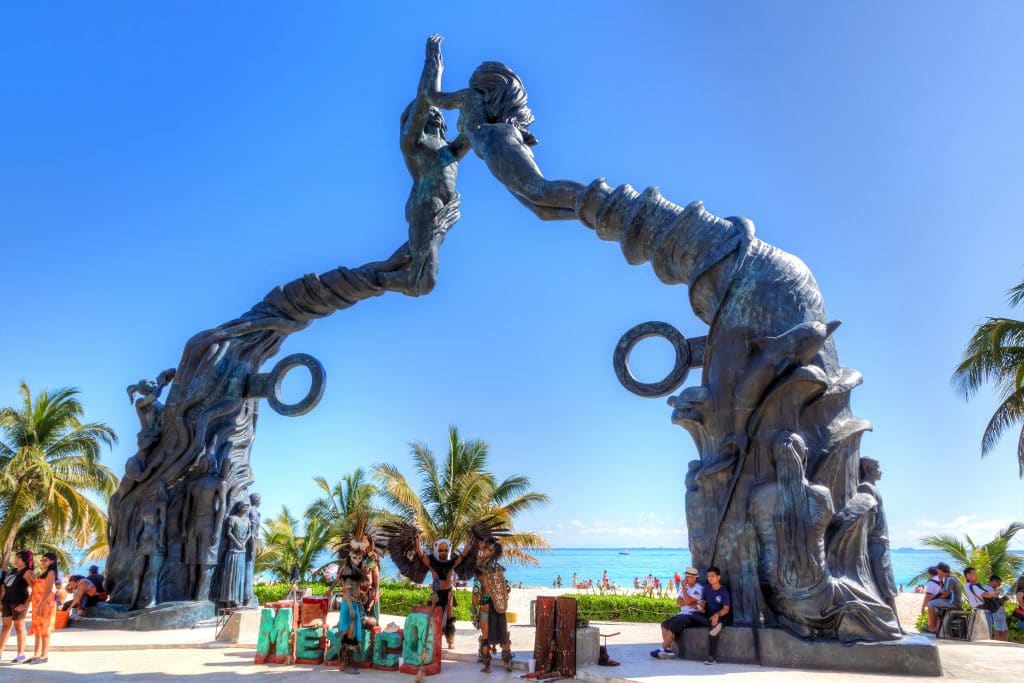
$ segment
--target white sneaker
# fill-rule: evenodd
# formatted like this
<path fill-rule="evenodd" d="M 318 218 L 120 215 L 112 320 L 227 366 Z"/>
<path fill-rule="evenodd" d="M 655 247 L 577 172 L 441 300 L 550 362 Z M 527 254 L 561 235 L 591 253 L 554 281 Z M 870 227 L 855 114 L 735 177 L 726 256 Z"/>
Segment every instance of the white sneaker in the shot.
<path fill-rule="evenodd" d="M 659 659 L 672 659 L 676 657 L 674 650 L 668 649 L 663 649 L 658 655 Z"/>
<path fill-rule="evenodd" d="M 716 636 L 722 631 L 723 625 L 721 621 L 720 621 L 708 631 L 711 636 Z"/>

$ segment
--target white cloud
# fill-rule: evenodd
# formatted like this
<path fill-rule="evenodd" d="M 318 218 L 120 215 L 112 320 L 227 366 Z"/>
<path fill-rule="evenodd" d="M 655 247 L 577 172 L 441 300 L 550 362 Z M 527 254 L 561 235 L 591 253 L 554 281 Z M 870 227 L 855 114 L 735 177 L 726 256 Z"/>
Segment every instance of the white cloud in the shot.
<path fill-rule="evenodd" d="M 998 519 L 981 519 L 976 515 L 960 515 L 951 519 L 919 518 L 914 520 L 912 524 L 894 529 L 890 523 L 890 547 L 921 547 L 921 538 L 942 534 L 962 538 L 968 534 L 976 544 L 983 544 L 994 538 L 997 532 L 1009 526 L 1014 520 L 1008 518 Z M 1024 536 L 1017 536 L 1011 544 L 1011 547 L 1024 547 Z"/>

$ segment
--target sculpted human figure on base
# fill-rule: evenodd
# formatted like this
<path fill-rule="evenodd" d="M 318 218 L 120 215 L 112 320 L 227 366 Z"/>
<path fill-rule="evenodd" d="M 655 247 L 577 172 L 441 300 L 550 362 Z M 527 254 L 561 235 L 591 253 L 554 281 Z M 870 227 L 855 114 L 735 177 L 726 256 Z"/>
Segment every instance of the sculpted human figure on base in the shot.
<path fill-rule="evenodd" d="M 141 526 L 136 544 L 138 549 L 133 586 L 133 592 L 130 609 L 138 608 L 142 593 L 142 586 L 148 575 L 149 600 L 145 608 L 154 607 L 158 602 L 159 575 L 166 554 L 167 544 L 167 514 L 168 496 L 165 482 L 159 479 L 156 483 L 154 496 L 146 501 L 141 510 Z"/>
<path fill-rule="evenodd" d="M 890 553 L 887 521 L 882 500 L 877 485 L 882 476 L 879 461 L 874 458 L 862 456 L 859 465 L 860 483 L 858 492 L 870 494 L 878 501 L 874 514 L 874 521 L 868 536 L 868 553 L 872 577 L 881 597 L 896 611 L 896 597 L 898 593 Z"/>
<path fill-rule="evenodd" d="M 427 59 L 416 96 L 401 116 L 401 148 L 406 165 L 414 182 L 405 206 L 406 219 L 409 226 L 407 247 L 412 260 L 407 268 L 391 273 L 385 272 L 380 275 L 383 286 L 415 297 L 428 293 L 434 288 L 438 267 L 438 252 L 448 230 L 460 219 L 460 198 L 455 188 L 459 162 L 470 148 L 466 135 L 460 135 L 450 143 L 446 140 L 447 128 L 442 112 L 427 103 L 428 82 L 438 66 L 432 62 L 440 59 L 439 53 L 433 54 L 428 50 Z"/>
<path fill-rule="evenodd" d="M 140 430 L 137 434 L 137 451 L 125 462 L 125 471 L 117 489 L 110 499 L 108 505 L 108 519 L 107 528 L 108 544 L 113 544 L 116 539 L 119 507 L 120 501 L 141 481 L 147 478 L 153 470 L 156 463 L 149 457 L 149 451 L 158 440 L 162 431 L 162 420 L 163 406 L 158 400 L 164 388 L 174 380 L 175 369 L 171 368 L 161 372 L 155 381 L 144 379 L 127 387 L 128 398 L 134 404 L 140 424 Z M 139 398 L 135 399 L 137 393 Z"/>
<path fill-rule="evenodd" d="M 825 561 L 825 530 L 834 513 L 831 495 L 826 487 L 809 483 L 805 477 L 806 445 L 797 433 L 781 431 L 770 448 L 770 463 L 775 469 L 775 480 L 754 487 L 749 507 L 750 517 L 754 524 L 759 542 L 758 568 L 762 585 L 783 626 L 801 637 L 837 638 L 843 642 L 899 639 L 900 633 L 895 613 L 856 583 L 831 576 Z"/>
<path fill-rule="evenodd" d="M 134 404 L 140 423 L 141 429 L 137 436 L 137 445 L 140 452 L 147 449 L 158 439 L 162 426 L 162 418 L 163 406 L 158 400 L 163 390 L 173 379 L 175 375 L 175 368 L 170 368 L 160 373 L 156 381 L 143 379 L 127 388 L 129 399 Z M 141 398 L 134 400 L 137 393 Z"/>
<path fill-rule="evenodd" d="M 194 468 L 192 478 L 186 481 L 186 491 L 182 513 L 182 541 L 184 548 L 184 562 L 188 569 L 188 582 L 189 592 L 193 600 L 208 600 L 213 571 L 218 559 L 219 543 L 226 505 L 227 474 L 230 467 L 230 458 L 224 458 L 221 475 L 212 470 L 216 465 L 212 454 L 201 458 Z"/>
<path fill-rule="evenodd" d="M 252 533 L 249 513 L 250 505 L 246 499 L 235 504 L 231 513 L 224 522 L 224 532 L 225 552 L 220 574 L 216 601 L 228 607 L 235 607 L 245 604 L 246 598 L 251 589 L 246 586 L 248 575 L 246 564 L 246 553 Z"/>
<path fill-rule="evenodd" d="M 255 558 L 258 548 L 261 519 L 259 509 L 261 502 L 261 497 L 259 493 L 252 493 L 249 497 L 249 504 L 248 516 L 251 530 L 246 547 L 246 564 L 245 597 L 244 604 L 253 604 L 253 581 Z"/>
<path fill-rule="evenodd" d="M 474 151 L 487 165 L 492 174 L 522 203 L 543 220 L 563 220 L 576 218 L 576 205 L 585 188 L 582 184 L 567 180 L 546 180 L 537 165 L 530 147 L 538 143 L 529 129 L 535 118 L 527 105 L 527 96 L 521 80 L 512 69 L 498 62 L 485 62 L 472 73 L 468 88 L 449 93 L 441 92 L 443 65 L 441 53 L 441 36 L 434 34 L 427 40 L 427 62 L 423 77 L 428 78 L 427 99 L 431 105 L 445 109 L 459 109 L 458 129 L 461 135 L 465 135 Z"/>

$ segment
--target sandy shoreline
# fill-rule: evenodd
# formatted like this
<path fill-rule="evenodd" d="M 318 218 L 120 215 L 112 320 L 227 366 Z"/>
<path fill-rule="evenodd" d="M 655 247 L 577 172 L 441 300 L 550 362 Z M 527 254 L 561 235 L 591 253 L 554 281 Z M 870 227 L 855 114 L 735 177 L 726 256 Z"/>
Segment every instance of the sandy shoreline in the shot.
<path fill-rule="evenodd" d="M 530 602 L 541 595 L 549 596 L 583 594 L 598 594 L 593 590 L 578 590 L 563 588 L 526 587 L 512 589 L 509 598 L 509 610 L 516 613 L 518 623 L 529 624 Z M 904 630 L 908 632 L 916 632 L 915 624 L 923 598 L 922 594 L 904 593 L 897 596 L 897 607 L 899 619 Z M 631 588 L 617 591 L 616 595 L 635 595 L 642 592 Z"/>

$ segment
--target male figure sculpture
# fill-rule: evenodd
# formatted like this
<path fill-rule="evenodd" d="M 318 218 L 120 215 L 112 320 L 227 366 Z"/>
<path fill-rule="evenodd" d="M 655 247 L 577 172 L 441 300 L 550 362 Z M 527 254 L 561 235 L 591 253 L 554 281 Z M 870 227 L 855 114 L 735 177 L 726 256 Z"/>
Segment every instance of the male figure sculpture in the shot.
<path fill-rule="evenodd" d="M 149 600 L 145 607 L 154 607 L 158 602 L 159 574 L 166 554 L 167 542 L 167 514 L 168 496 L 164 480 L 158 480 L 155 485 L 155 495 L 145 503 L 141 510 L 141 527 L 137 542 L 137 554 L 133 587 L 133 592 L 130 609 L 138 608 L 142 593 L 142 586 L 148 574 L 149 581 Z"/>
<path fill-rule="evenodd" d="M 431 55 L 428 50 L 427 61 L 419 84 L 417 96 L 401 115 L 401 148 L 407 168 L 413 179 L 413 185 L 406 203 L 405 211 L 409 229 L 408 249 L 411 256 L 411 263 L 407 268 L 393 273 L 381 273 L 382 283 L 390 289 L 395 289 L 409 295 L 418 296 L 429 293 L 435 285 L 438 267 L 438 252 L 447 232 L 460 218 L 460 198 L 455 189 L 459 162 L 469 149 L 468 139 L 462 134 L 450 143 L 446 139 L 447 127 L 441 111 L 428 104 L 426 95 L 430 77 L 433 72 L 429 65 L 430 59 L 440 59 L 439 53 Z"/>
<path fill-rule="evenodd" d="M 212 454 L 200 459 L 196 466 L 194 478 L 188 480 L 182 515 L 182 540 L 184 547 L 184 562 L 188 567 L 188 587 L 193 600 L 208 600 L 213 569 L 217 563 L 220 537 L 225 515 L 226 499 L 226 472 L 230 467 L 230 460 L 225 456 L 223 468 L 223 478 L 214 471 L 215 461 Z"/>
<path fill-rule="evenodd" d="M 259 509 L 261 502 L 261 497 L 259 493 L 252 493 L 249 497 L 249 504 L 248 515 L 251 532 L 246 545 L 246 559 L 245 604 L 251 604 L 253 600 L 253 581 L 255 557 L 257 552 L 261 520 Z"/>
<path fill-rule="evenodd" d="M 872 577 L 881 597 L 896 611 L 896 597 L 898 593 L 889 551 L 889 542 L 887 521 L 877 483 L 882 477 L 879 461 L 874 458 L 861 456 L 859 467 L 860 483 L 857 492 L 870 494 L 878 501 L 874 513 L 874 522 L 868 534 L 868 553 Z"/>

